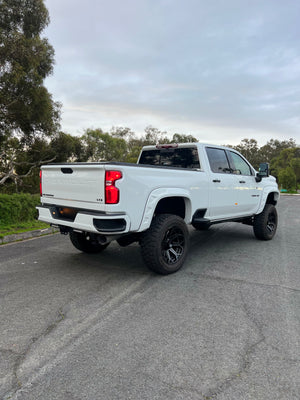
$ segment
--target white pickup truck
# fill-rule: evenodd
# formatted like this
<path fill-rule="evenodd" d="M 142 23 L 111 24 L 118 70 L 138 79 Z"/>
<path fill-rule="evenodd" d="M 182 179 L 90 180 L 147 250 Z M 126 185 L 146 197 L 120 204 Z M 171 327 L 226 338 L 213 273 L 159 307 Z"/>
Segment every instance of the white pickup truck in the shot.
<path fill-rule="evenodd" d="M 59 228 L 62 234 L 69 234 L 72 244 L 82 252 L 95 253 L 103 251 L 113 239 L 123 247 L 136 241 L 140 243 L 143 260 L 150 269 L 161 274 L 168 274 L 176 271 L 184 264 L 188 251 L 189 237 L 187 225 L 191 224 L 195 229 L 206 230 L 213 224 L 230 221 L 240 222 L 253 226 L 255 236 L 263 241 L 272 239 L 276 231 L 278 218 L 276 209 L 279 193 L 275 178 L 269 175 L 268 164 L 262 163 L 258 173 L 241 154 L 231 148 L 220 146 L 196 143 L 144 146 L 136 164 L 113 162 L 52 164 L 42 166 L 40 176 L 41 205 L 37 207 L 39 214 L 39 219 Z"/>

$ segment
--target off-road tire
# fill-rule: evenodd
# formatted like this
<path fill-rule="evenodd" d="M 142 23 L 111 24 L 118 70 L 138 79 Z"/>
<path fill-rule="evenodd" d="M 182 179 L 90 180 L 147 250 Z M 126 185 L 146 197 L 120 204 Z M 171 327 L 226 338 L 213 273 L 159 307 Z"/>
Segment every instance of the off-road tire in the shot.
<path fill-rule="evenodd" d="M 271 204 L 266 204 L 263 211 L 259 214 L 254 217 L 253 226 L 254 234 L 257 239 L 264 240 L 271 240 L 275 235 L 278 223 L 278 218 L 277 211 L 275 206 Z"/>
<path fill-rule="evenodd" d="M 71 242 L 74 246 L 74 247 L 83 252 L 88 253 L 99 253 L 106 249 L 109 243 L 107 244 L 101 244 L 94 239 L 93 239 L 92 235 L 87 232 L 76 232 L 72 231 L 71 233 L 70 231 L 70 238 Z"/>
<path fill-rule="evenodd" d="M 168 214 L 160 214 L 155 216 L 149 229 L 144 232 L 140 241 L 142 257 L 147 267 L 154 272 L 165 275 L 173 273 L 179 270 L 182 266 L 187 256 L 189 243 L 189 236 L 188 229 L 182 218 L 176 215 Z"/>

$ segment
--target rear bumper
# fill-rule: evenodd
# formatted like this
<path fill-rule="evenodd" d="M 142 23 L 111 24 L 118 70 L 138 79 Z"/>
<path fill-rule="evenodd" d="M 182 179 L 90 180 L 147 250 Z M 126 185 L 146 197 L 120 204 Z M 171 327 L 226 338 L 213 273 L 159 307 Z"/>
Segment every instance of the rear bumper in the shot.
<path fill-rule="evenodd" d="M 72 218 L 63 218 L 58 211 L 58 207 L 50 205 L 41 205 L 36 207 L 39 213 L 39 220 L 53 225 L 69 227 L 73 229 L 88 232 L 103 234 L 117 235 L 120 234 L 128 233 L 130 228 L 130 218 L 125 214 L 120 213 L 114 214 L 110 214 L 95 212 L 87 210 L 76 210 L 76 212 Z"/>

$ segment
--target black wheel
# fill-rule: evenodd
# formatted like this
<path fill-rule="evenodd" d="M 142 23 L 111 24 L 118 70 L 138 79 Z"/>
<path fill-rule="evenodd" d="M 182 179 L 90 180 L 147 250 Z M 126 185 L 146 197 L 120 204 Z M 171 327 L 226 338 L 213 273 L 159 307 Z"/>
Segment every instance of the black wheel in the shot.
<path fill-rule="evenodd" d="M 72 231 L 71 233 L 70 231 L 70 239 L 75 248 L 76 248 L 81 251 L 88 253 L 97 253 L 101 252 L 106 249 L 109 243 L 103 245 L 98 242 L 93 234 L 86 232 L 76 232 Z"/>
<path fill-rule="evenodd" d="M 271 240 L 276 232 L 278 222 L 278 218 L 277 211 L 275 206 L 271 204 L 266 204 L 264 210 L 259 214 L 254 217 L 253 227 L 254 233 L 257 238 L 261 240 Z"/>
<path fill-rule="evenodd" d="M 173 273 L 177 271 L 182 267 L 188 252 L 189 236 L 187 227 L 183 219 L 175 215 L 169 214 L 161 214 L 156 216 L 155 216 L 150 227 L 143 235 L 140 242 L 142 255 L 145 263 L 149 269 L 156 272 L 164 275 Z"/>

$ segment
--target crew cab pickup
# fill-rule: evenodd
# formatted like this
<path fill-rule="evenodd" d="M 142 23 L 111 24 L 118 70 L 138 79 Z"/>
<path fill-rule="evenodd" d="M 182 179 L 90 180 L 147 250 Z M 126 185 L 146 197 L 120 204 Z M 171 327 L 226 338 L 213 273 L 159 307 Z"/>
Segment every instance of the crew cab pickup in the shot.
<path fill-rule="evenodd" d="M 198 230 L 207 230 L 211 225 L 231 221 L 239 222 L 253 226 L 254 234 L 260 240 L 271 240 L 276 232 L 278 218 L 276 208 L 279 192 L 275 178 L 269 175 L 268 163 L 261 163 L 258 173 L 240 153 L 228 147 L 197 143 L 144 146 L 141 152 L 137 164 L 113 162 L 52 164 L 41 166 L 40 181 L 41 204 L 37 208 L 39 212 L 39 219 L 59 228 L 62 234 L 69 234 L 72 244 L 80 251 L 91 253 L 101 252 L 115 239 L 122 247 L 139 241 L 144 262 L 151 270 L 163 274 L 173 273 L 182 267 L 188 253 L 189 239 L 188 223 Z"/>

